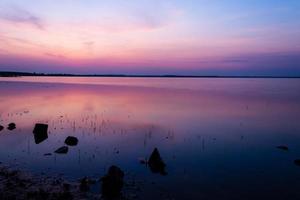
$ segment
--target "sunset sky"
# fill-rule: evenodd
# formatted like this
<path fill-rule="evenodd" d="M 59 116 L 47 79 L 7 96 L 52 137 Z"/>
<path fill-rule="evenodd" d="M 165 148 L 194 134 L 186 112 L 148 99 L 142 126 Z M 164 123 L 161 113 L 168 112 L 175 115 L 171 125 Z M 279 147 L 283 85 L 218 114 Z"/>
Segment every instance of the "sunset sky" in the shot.
<path fill-rule="evenodd" d="M 300 76 L 300 0 L 295 0 L 0 0 L 0 71 L 22 71 L 31 72 L 99 74 L 103 73 L 118 74 L 171 74 L 194 75 L 295 75 Z"/>

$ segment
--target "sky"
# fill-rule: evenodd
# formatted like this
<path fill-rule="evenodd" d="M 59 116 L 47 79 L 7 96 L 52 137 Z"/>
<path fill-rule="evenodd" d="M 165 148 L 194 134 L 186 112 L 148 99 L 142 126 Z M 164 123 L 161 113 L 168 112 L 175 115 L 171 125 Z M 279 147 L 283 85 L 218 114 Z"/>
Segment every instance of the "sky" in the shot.
<path fill-rule="evenodd" d="M 300 76 L 300 0 L 108 0 L 0 0 L 0 71 L 14 71 L 56 73 L 93 74 L 135 74 L 156 75 L 165 74 L 188 75 L 261 75 L 284 76 Z"/>

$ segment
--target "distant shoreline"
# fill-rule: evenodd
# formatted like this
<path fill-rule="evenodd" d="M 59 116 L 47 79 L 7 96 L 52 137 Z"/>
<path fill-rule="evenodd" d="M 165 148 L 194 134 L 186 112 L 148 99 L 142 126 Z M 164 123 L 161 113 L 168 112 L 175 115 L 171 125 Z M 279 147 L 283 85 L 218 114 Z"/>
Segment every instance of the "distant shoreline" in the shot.
<path fill-rule="evenodd" d="M 136 75 L 116 74 L 72 74 L 46 73 L 39 73 L 19 72 L 15 72 L 3 71 L 5 72 L 0 72 L 0 77 L 22 77 L 26 76 L 47 77 L 109 77 L 130 78 L 289 78 L 296 79 L 300 78 L 300 76 L 223 76 L 213 75 L 209 76 L 201 75 Z"/>

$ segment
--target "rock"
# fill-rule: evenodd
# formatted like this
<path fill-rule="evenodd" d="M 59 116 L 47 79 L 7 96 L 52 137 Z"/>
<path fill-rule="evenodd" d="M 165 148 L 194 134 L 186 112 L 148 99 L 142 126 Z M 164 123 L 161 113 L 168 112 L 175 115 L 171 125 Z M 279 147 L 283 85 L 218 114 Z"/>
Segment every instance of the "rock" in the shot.
<path fill-rule="evenodd" d="M 68 151 L 68 147 L 66 146 L 65 146 L 58 148 L 55 152 L 55 153 L 60 154 L 66 154 Z"/>
<path fill-rule="evenodd" d="M 51 156 L 53 154 L 49 153 L 45 153 L 44 156 Z"/>
<path fill-rule="evenodd" d="M 296 159 L 294 162 L 295 165 L 300 166 L 300 159 Z"/>
<path fill-rule="evenodd" d="M 281 146 L 277 146 L 277 148 L 281 150 L 288 151 L 290 149 L 286 146 L 282 145 Z"/>
<path fill-rule="evenodd" d="M 0 130 L 1 132 L 4 128 L 1 124 L 0 126 Z"/>
<path fill-rule="evenodd" d="M 48 138 L 48 132 L 47 134 L 48 126 L 47 124 L 41 124 L 37 123 L 37 125 L 36 123 L 33 131 L 34 135 L 35 143 L 38 144 L 42 142 Z"/>
<path fill-rule="evenodd" d="M 160 173 L 161 175 L 165 175 L 167 174 L 165 170 L 166 165 L 165 164 L 162 159 L 157 148 L 155 148 L 150 157 L 148 161 L 148 166 L 149 164 L 150 170 L 154 173 Z"/>
<path fill-rule="evenodd" d="M 10 131 L 15 129 L 16 128 L 16 124 L 14 123 L 10 123 L 7 128 L 9 131 L 10 129 Z"/>
<path fill-rule="evenodd" d="M 69 145 L 70 146 L 76 146 L 78 143 L 78 139 L 77 138 L 72 136 L 68 136 L 65 140 L 65 144 Z"/>
<path fill-rule="evenodd" d="M 102 184 L 102 193 L 103 197 L 108 198 L 113 198 L 118 197 L 121 195 L 121 191 L 123 187 L 124 183 L 123 180 L 124 176 L 124 172 L 119 168 L 115 166 L 111 166 L 109 169 L 108 174 L 101 178 Z"/>

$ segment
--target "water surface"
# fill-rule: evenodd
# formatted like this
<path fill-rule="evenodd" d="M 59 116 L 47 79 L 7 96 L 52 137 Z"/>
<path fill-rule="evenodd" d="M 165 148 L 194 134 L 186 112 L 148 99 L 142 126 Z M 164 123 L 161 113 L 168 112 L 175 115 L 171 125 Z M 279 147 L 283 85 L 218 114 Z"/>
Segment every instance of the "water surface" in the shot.
<path fill-rule="evenodd" d="M 126 178 L 137 181 L 141 190 L 138 196 L 142 199 L 295 199 L 300 199 L 300 167 L 293 164 L 294 160 L 300 158 L 300 79 L 227 79 L 125 78 L 26 77 L 22 78 L 0 78 L 0 125 L 6 126 L 11 122 L 16 122 L 17 128 L 12 131 L 6 129 L 0 132 L 0 161 L 36 173 L 43 173 L 51 175 L 60 174 L 72 181 L 85 176 L 94 177 L 102 177 L 110 165 L 117 165 L 126 172 Z M 167 175 L 154 174 L 144 165 L 139 162 L 139 158 L 148 158 L 155 147 L 159 149 L 160 154 L 167 166 Z M 32 131 L 36 122 L 49 124 L 48 139 L 39 144 L 35 144 Z M 70 135 L 78 137 L 79 145 L 70 148 L 66 155 L 58 155 L 44 156 L 45 153 L 52 153 L 59 147 L 63 146 L 65 138 Z M 286 152 L 275 148 L 279 145 L 288 145 L 290 150 Z"/>

